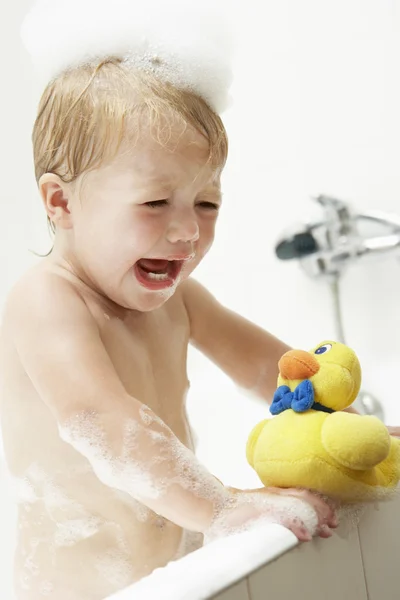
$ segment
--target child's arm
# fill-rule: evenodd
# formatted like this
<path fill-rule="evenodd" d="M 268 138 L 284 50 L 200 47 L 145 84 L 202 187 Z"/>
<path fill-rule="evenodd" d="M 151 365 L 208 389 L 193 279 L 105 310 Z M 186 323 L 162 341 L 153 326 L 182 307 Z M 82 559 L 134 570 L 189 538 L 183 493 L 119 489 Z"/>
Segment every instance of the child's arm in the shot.
<path fill-rule="evenodd" d="M 261 328 L 220 304 L 202 285 L 193 279 L 189 279 L 181 285 L 183 297 L 190 320 L 192 344 L 205 354 L 242 388 L 250 391 L 270 403 L 277 385 L 278 369 L 278 362 L 281 356 L 291 348 Z"/>
<path fill-rule="evenodd" d="M 193 279 L 189 279 L 181 285 L 184 300 L 191 324 L 191 342 L 216 364 L 242 388 L 251 391 L 256 395 L 271 403 L 277 385 L 278 369 L 278 362 L 281 356 L 291 348 L 261 328 L 220 304 L 202 285 Z M 400 437 L 400 427 L 388 427 L 388 431 L 392 435 Z M 343 412 L 358 414 L 356 408 L 348 407 Z"/>
<path fill-rule="evenodd" d="M 61 436 L 88 459 L 99 478 L 106 484 L 125 491 L 158 513 L 183 527 L 197 531 L 205 531 L 209 526 L 217 509 L 225 501 L 227 492 L 223 485 L 205 469 L 162 421 L 147 407 L 126 392 L 103 345 L 96 322 L 81 297 L 68 282 L 56 276 L 50 279 L 48 275 L 32 285 L 19 284 L 12 293 L 6 307 L 5 322 L 25 370 L 40 396 L 52 412 L 60 429 Z"/>
<path fill-rule="evenodd" d="M 309 514 L 310 504 L 317 520 L 311 528 L 322 537 L 330 536 L 329 526 L 335 526 L 333 510 L 320 498 L 306 491 L 261 489 L 245 491 L 229 489 L 207 471 L 164 423 L 146 406 L 126 392 L 103 345 L 97 325 L 82 298 L 66 280 L 45 276 L 33 286 L 23 283 L 15 288 L 8 301 L 5 318 L 8 334 L 13 341 L 25 370 L 40 396 L 52 412 L 58 424 L 62 437 L 88 459 L 98 477 L 107 485 L 124 491 L 164 517 L 185 528 L 201 532 L 216 531 L 223 533 L 264 516 L 289 528 L 302 540 L 311 539 L 302 519 Z M 285 502 L 289 495 L 291 504 L 289 511 Z M 276 504 L 278 496 L 284 502 Z"/>

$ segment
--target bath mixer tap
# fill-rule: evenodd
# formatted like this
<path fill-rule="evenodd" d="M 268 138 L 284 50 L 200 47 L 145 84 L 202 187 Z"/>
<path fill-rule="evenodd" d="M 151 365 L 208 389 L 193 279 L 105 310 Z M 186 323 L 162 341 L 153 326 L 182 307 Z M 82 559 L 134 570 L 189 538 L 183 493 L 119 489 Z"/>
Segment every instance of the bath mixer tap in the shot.
<path fill-rule="evenodd" d="M 354 213 L 349 204 L 341 200 L 325 195 L 320 195 L 312 199 L 318 202 L 323 210 L 323 219 L 303 226 L 291 235 L 283 237 L 277 244 L 275 249 L 278 257 L 283 260 L 295 258 L 299 259 L 302 266 L 309 276 L 317 278 L 334 276 L 342 272 L 349 264 L 363 258 L 397 254 L 400 256 L 400 217 L 381 211 L 371 211 L 359 213 Z M 360 228 L 364 224 L 374 225 L 386 229 L 385 234 L 370 236 L 361 235 Z"/>
<path fill-rule="evenodd" d="M 400 256 L 400 217 L 381 211 L 372 211 L 355 213 L 349 204 L 339 199 L 324 195 L 313 198 L 323 209 L 323 220 L 304 225 L 279 240 L 275 248 L 276 256 L 283 260 L 298 259 L 306 274 L 313 278 L 325 278 L 330 287 L 332 297 L 335 326 L 337 340 L 346 344 L 340 298 L 340 279 L 344 270 L 351 264 L 369 257 Z M 354 405 L 363 414 L 374 414 L 383 420 L 384 414 L 382 405 L 377 398 L 362 389 Z M 360 230 L 363 225 L 371 225 L 385 229 L 385 233 L 380 235 L 363 235 Z"/>

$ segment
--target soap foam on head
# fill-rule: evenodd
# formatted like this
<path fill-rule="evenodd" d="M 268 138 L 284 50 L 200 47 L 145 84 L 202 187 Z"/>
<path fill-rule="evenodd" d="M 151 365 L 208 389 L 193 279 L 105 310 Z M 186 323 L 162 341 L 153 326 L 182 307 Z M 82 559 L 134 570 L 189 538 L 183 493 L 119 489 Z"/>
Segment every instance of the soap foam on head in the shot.
<path fill-rule="evenodd" d="M 38 0 L 25 18 L 21 31 L 23 41 L 43 82 L 47 82 L 66 70 L 84 64 L 94 64 L 110 56 L 123 58 L 127 65 L 153 73 L 160 79 L 168 81 L 177 87 L 193 91 L 205 99 L 216 112 L 222 112 L 229 104 L 229 89 L 232 79 L 231 65 L 233 52 L 232 25 L 230 21 L 231 8 L 226 0 L 205 0 L 195 3 L 182 0 L 113 0 L 112 4 L 106 0 L 48 0 Z"/>

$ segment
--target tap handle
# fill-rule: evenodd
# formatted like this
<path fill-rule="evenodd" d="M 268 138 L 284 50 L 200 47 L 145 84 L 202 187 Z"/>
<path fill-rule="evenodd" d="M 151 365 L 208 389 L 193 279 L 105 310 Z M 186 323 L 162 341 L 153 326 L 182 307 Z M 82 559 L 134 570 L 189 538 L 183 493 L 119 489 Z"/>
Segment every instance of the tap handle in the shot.
<path fill-rule="evenodd" d="M 325 214 L 327 226 L 330 231 L 332 236 L 336 238 L 351 234 L 355 234 L 355 222 L 350 205 L 348 203 L 336 198 L 322 194 L 311 198 L 315 201 L 323 208 Z"/>

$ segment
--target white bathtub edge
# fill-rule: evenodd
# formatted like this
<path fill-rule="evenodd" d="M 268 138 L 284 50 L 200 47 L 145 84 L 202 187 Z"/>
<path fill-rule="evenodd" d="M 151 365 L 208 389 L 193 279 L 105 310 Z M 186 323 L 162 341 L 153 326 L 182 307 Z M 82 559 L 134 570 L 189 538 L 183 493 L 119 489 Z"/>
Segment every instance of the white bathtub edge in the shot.
<path fill-rule="evenodd" d="M 154 592 L 164 600 L 205 600 L 221 592 L 261 567 L 273 561 L 296 546 L 299 542 L 294 534 L 282 526 L 275 524 L 267 524 L 253 530 L 217 540 L 182 558 L 169 564 L 165 568 L 156 569 L 152 574 L 133 585 L 109 597 L 108 600 L 148 600 L 155 597 Z"/>

